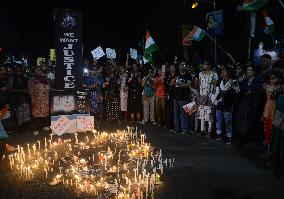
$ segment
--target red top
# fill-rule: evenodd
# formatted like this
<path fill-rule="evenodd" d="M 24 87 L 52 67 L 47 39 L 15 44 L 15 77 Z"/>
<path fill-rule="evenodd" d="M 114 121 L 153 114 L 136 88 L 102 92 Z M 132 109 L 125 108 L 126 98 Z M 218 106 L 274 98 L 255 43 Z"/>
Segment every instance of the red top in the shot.
<path fill-rule="evenodd" d="M 159 75 L 157 78 L 156 76 L 155 84 L 156 92 L 156 96 L 160 97 L 164 97 L 166 96 L 166 92 L 164 83 L 162 83 L 162 79 Z"/>

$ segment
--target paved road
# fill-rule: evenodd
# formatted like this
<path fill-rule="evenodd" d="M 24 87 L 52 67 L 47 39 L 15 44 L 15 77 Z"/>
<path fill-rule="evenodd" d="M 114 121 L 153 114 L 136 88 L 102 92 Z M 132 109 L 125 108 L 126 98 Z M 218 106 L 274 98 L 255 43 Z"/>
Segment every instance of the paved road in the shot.
<path fill-rule="evenodd" d="M 138 124 L 137 127 L 147 133 L 148 139 L 152 145 L 163 150 L 164 156 L 175 157 L 175 167 L 167 172 L 162 178 L 163 182 L 159 187 L 154 198 L 179 199 L 276 199 L 280 199 L 284 198 L 284 174 L 277 175 L 272 171 L 264 166 L 264 160 L 260 160 L 248 151 L 241 151 L 235 144 L 228 146 L 216 141 L 206 139 L 192 135 L 178 135 L 170 134 L 167 129 L 154 125 L 142 125 Z M 4 161 L 0 167 L 0 198 L 51 198 L 69 198 L 73 195 L 64 190 L 54 191 L 51 187 L 50 195 L 42 196 L 36 187 L 15 185 L 15 181 L 9 175 L 7 161 Z M 27 143 L 41 139 L 49 133 L 42 131 L 40 135 L 36 136 L 29 134 L 15 134 L 10 136 L 10 142 L 16 145 L 20 143 Z M 104 126 L 105 131 L 118 128 L 123 129 L 125 125 L 119 126 L 113 124 Z M 25 188 L 30 189 L 30 191 L 25 191 Z"/>

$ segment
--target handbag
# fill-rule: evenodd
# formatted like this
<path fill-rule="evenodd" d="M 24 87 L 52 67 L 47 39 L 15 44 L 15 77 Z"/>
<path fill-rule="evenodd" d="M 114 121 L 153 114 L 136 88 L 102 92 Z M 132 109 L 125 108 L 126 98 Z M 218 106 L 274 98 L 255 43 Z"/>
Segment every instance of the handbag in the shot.
<path fill-rule="evenodd" d="M 201 105 L 206 106 L 210 105 L 211 102 L 209 96 L 199 96 L 198 99 L 198 104 Z"/>
<path fill-rule="evenodd" d="M 277 128 L 278 128 L 284 131 L 284 112 L 282 112 L 278 110 L 277 110 L 274 116 L 274 118 L 272 124 L 274 126 Z"/>

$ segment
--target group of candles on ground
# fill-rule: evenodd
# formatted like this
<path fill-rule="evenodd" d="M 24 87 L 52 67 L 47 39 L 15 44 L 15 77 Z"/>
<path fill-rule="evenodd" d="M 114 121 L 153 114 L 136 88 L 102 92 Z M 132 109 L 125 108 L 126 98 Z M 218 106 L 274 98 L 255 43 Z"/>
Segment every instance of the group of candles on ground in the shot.
<path fill-rule="evenodd" d="M 18 145 L 17 152 L 9 156 L 11 170 L 21 177 L 25 180 L 30 180 L 34 179 L 38 176 L 45 174 L 45 179 L 49 180 L 51 185 L 55 185 L 61 183 L 69 187 L 74 187 L 79 191 L 98 196 L 104 195 L 105 198 L 130 199 L 154 198 L 154 189 L 155 185 L 160 183 L 160 177 L 163 173 L 164 169 L 173 167 L 174 163 L 174 158 L 162 158 L 162 150 L 155 150 L 150 144 L 145 142 L 146 138 L 146 134 L 138 133 L 137 127 L 133 128 L 127 127 L 127 130 L 110 133 L 103 132 L 101 133 L 95 130 L 91 133 L 86 135 L 82 140 L 77 139 L 79 134 L 75 133 L 75 139 L 69 139 L 63 140 L 59 138 L 55 139 L 51 133 L 49 141 L 45 138 L 43 148 L 40 141 L 32 145 L 22 146 Z"/>

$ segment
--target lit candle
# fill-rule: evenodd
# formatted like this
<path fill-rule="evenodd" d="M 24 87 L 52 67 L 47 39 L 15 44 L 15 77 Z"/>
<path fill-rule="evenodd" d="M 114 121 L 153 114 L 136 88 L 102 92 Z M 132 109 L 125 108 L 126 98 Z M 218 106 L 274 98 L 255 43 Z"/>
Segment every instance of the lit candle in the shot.
<path fill-rule="evenodd" d="M 20 146 L 18 144 L 18 154 L 20 154 Z"/>
<path fill-rule="evenodd" d="M 47 141 L 45 136 L 45 150 L 47 147 Z"/>
<path fill-rule="evenodd" d="M 40 141 L 38 141 L 38 146 L 39 144 L 38 150 L 40 150 Z"/>
<path fill-rule="evenodd" d="M 34 156 L 36 152 L 36 147 L 34 143 L 33 146 L 32 145 Z"/>

